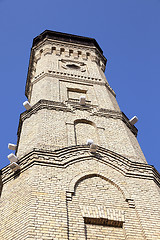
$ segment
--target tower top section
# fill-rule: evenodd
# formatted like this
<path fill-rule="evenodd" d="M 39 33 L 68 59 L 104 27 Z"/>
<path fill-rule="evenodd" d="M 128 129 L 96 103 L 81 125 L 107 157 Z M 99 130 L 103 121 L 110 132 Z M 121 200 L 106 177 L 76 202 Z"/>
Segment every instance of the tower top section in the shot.
<path fill-rule="evenodd" d="M 39 35 L 33 39 L 33 43 L 32 47 L 38 46 L 44 39 L 56 40 L 65 42 L 69 42 L 83 45 L 87 46 L 96 47 L 103 55 L 103 52 L 96 40 L 93 38 L 86 37 L 70 34 L 58 32 L 49 30 L 46 30 Z"/>
<path fill-rule="evenodd" d="M 104 74 L 105 69 L 107 61 L 103 54 L 102 50 L 95 39 L 86 37 L 63 33 L 47 30 L 46 30 L 33 39 L 27 78 L 25 94 L 29 99 L 32 89 L 32 83 L 38 80 L 38 78 L 45 74 L 61 74 L 65 75 L 69 74 L 69 70 L 71 70 L 71 76 L 79 76 L 79 78 L 96 79 L 105 79 Z"/>

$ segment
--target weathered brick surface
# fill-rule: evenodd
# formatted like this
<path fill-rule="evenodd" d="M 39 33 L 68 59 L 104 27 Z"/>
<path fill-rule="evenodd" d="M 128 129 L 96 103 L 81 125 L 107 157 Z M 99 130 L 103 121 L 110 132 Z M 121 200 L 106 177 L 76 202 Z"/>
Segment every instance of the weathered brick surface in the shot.
<path fill-rule="evenodd" d="M 19 157 L 35 148 L 51 150 L 68 146 L 78 144 L 86 144 L 87 139 L 93 139 L 99 145 L 106 148 L 114 151 L 135 161 L 142 162 L 146 162 L 143 154 L 140 148 L 137 140 L 133 133 L 128 128 L 122 120 L 118 119 L 101 117 L 99 116 L 93 116 L 88 111 L 74 110 L 74 112 L 66 112 L 58 110 L 41 109 L 36 114 L 32 114 L 30 118 L 25 119 L 23 125 L 20 138 L 17 155 Z M 86 119 L 86 124 L 81 120 Z M 79 125 L 75 122 L 79 120 Z M 91 128 L 94 128 L 91 134 Z"/>
<path fill-rule="evenodd" d="M 160 239 L 160 197 L 159 192 L 160 177 L 154 168 L 148 165 L 136 138 L 137 129 L 130 124 L 126 116 L 122 114 L 116 101 L 114 92 L 110 87 L 104 75 L 105 60 L 101 52 L 94 46 L 81 42 L 70 42 L 63 40 L 58 41 L 54 39 L 42 39 L 37 45 L 33 45 L 26 93 L 32 105 L 32 109 L 21 114 L 18 132 L 18 146 L 17 150 L 18 162 L 21 168 L 20 172 L 13 173 L 8 165 L 2 169 L 1 175 L 3 186 L 0 201 L 0 240 L 64 240 L 95 240 L 125 240 L 156 240 Z M 97 154 L 90 154 L 86 141 L 91 138 L 98 146 Z M 86 96 L 86 106 L 81 106 L 78 101 L 81 94 Z M 0 181 L 0 190 L 2 185 Z"/>
<path fill-rule="evenodd" d="M 53 239 L 57 237 L 57 239 L 67 239 L 68 233 L 71 239 L 85 239 L 86 230 L 88 239 L 95 239 L 95 237 L 104 239 L 111 232 L 110 239 L 114 238 L 116 233 L 120 232 L 120 235 L 116 235 L 120 239 L 158 239 L 159 235 L 159 203 L 157 198 L 158 194 L 155 183 L 149 180 L 125 177 L 117 171 L 103 163 L 95 159 L 86 160 L 81 158 L 79 162 L 72 164 L 65 168 L 59 168 L 52 166 L 34 165 L 15 179 L 13 179 L 4 185 L 1 198 L 1 208 L 2 212 L 1 219 L 1 239 L 20 239 L 22 232 L 24 240 L 27 235 L 32 239 Z M 95 233 L 93 224 L 89 225 L 84 223 L 81 207 L 94 207 L 91 209 L 100 208 L 115 209 L 115 214 L 117 210 L 124 211 L 125 222 L 123 223 L 123 227 L 118 227 L 119 232 L 115 226 L 107 226 L 95 225 Z M 75 182 L 74 189 L 74 193 L 71 198 L 66 197 L 66 192 L 70 192 L 73 186 L 73 182 Z M 135 208 L 130 206 L 126 199 L 129 197 L 135 201 Z M 91 217 L 96 215 L 96 211 L 91 211 Z M 109 217 L 114 221 L 116 216 Z M 151 230 L 154 226 L 154 231 Z"/>

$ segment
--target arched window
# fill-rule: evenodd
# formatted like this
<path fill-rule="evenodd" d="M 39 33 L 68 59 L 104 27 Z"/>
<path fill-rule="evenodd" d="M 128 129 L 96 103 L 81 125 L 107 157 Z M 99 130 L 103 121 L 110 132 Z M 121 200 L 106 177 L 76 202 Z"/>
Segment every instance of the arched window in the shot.
<path fill-rule="evenodd" d="M 92 139 L 94 142 L 94 143 L 98 144 L 98 140 L 97 131 L 96 125 L 92 122 L 85 119 L 79 119 L 74 122 L 75 134 L 75 141 L 77 145 L 81 145 L 86 144 L 88 139 Z"/>

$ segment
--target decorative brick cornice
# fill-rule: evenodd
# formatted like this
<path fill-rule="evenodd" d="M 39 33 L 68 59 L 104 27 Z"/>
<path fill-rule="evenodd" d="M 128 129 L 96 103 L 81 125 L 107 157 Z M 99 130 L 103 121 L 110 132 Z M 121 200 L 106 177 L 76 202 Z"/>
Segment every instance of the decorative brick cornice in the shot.
<path fill-rule="evenodd" d="M 27 90 L 26 96 L 29 98 L 33 85 L 39 81 L 43 80 L 44 77 L 54 77 L 59 79 L 60 78 L 65 80 L 66 81 L 77 83 L 77 79 L 80 83 L 91 84 L 104 85 L 111 93 L 115 98 L 116 96 L 116 95 L 114 91 L 110 86 L 106 80 L 101 78 L 97 78 L 92 76 L 87 76 L 79 74 L 72 73 L 68 72 L 68 73 L 60 71 L 52 71 L 48 70 L 48 72 L 43 72 L 38 75 L 37 76 L 33 78 L 32 82 L 29 82 L 29 84 Z"/>
<path fill-rule="evenodd" d="M 67 112 L 72 112 L 72 110 L 65 104 L 61 102 L 52 101 L 48 100 L 42 100 L 44 99 L 40 100 L 28 111 L 23 112 L 21 115 L 21 118 L 23 122 L 26 118 L 30 118 L 31 115 L 36 113 L 38 111 L 42 109 L 55 110 Z"/>
<path fill-rule="evenodd" d="M 156 169 L 152 166 L 147 164 L 142 163 L 134 162 L 114 152 L 99 146 L 96 154 L 90 154 L 88 145 L 79 145 L 75 146 L 68 147 L 53 151 L 46 151 L 38 149 L 35 149 L 19 159 L 18 163 L 21 167 L 21 173 L 30 167 L 35 164 L 42 165 L 50 167 L 56 167 L 65 168 L 71 164 L 78 162 L 83 161 L 94 159 L 114 168 L 126 177 L 141 178 L 155 181 L 155 183 L 160 187 L 160 175 Z M 5 166 L 1 171 L 2 182 L 4 183 L 15 177 L 16 173 L 14 174 L 8 166 Z"/>
<path fill-rule="evenodd" d="M 93 84 L 106 85 L 106 84 L 102 78 L 97 78 L 83 75 L 79 74 L 72 73 L 68 72 L 68 73 L 60 71 L 54 71 L 48 70 L 48 72 L 43 72 L 38 75 L 33 79 L 32 84 L 33 84 L 44 78 L 46 76 L 51 77 L 55 77 L 59 79 L 60 77 L 60 79 L 64 79 L 70 82 L 70 81 L 78 83 L 77 82 L 77 78 L 79 82 Z M 111 90 L 111 87 L 110 88 Z"/>
<path fill-rule="evenodd" d="M 115 95 L 115 92 L 113 90 L 105 80 L 101 78 L 97 78 L 83 75 L 79 74 L 71 73 L 70 72 L 66 73 L 61 71 L 50 71 L 50 70 L 47 72 L 43 72 L 38 75 L 39 76 L 34 77 L 34 78 L 31 84 L 31 89 L 33 85 L 33 84 L 38 83 L 36 82 L 40 81 L 45 77 L 51 77 L 70 82 L 77 83 L 77 80 L 80 83 L 87 84 L 85 85 L 90 84 L 88 85 L 92 84 L 103 85 L 107 87 L 110 92 L 114 95 Z"/>
<path fill-rule="evenodd" d="M 107 61 L 107 60 L 101 52 L 94 46 L 87 46 L 75 43 L 70 43 L 62 41 L 50 39 L 45 38 L 45 39 L 36 46 L 32 47 L 32 49 L 31 51 L 35 53 L 34 58 L 33 58 L 35 63 L 36 63 L 40 60 L 42 55 L 42 51 L 44 55 L 48 54 L 52 54 L 53 51 L 52 50 L 54 49 L 57 56 L 61 56 L 62 54 L 62 52 L 65 52 L 65 56 L 68 60 L 70 57 L 70 52 L 68 51 L 72 51 L 73 53 L 73 59 L 78 59 L 79 54 L 78 53 L 80 50 L 82 53 L 82 60 L 87 61 L 89 55 L 91 60 L 91 61 L 96 63 L 101 69 L 104 73 Z"/>

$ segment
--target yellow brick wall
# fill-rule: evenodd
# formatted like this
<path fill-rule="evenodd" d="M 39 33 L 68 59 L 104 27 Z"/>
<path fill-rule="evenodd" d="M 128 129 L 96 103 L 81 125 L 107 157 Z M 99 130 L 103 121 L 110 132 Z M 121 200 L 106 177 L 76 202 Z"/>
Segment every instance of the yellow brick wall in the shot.
<path fill-rule="evenodd" d="M 33 165 L 26 170 L 4 184 L 1 199 L 1 224 L 0 239 L 8 240 L 13 239 L 17 240 L 22 239 L 33 239 L 37 240 L 44 239 L 68 239 L 68 234 L 70 239 L 86 239 L 138 239 L 152 239 L 157 240 L 159 237 L 159 208 L 158 193 L 156 185 L 152 180 L 147 180 L 139 178 L 128 178 L 108 164 L 95 159 L 86 159 L 82 157 L 78 161 L 65 165 L 68 167 L 57 167 L 52 164 L 48 165 L 41 162 L 37 165 Z M 103 226 L 98 222 L 94 224 L 85 223 L 83 212 L 84 207 L 89 209 L 89 218 L 101 218 L 107 221 L 107 218 L 104 213 L 109 211 L 109 226 L 104 224 Z M 124 222 L 121 222 L 122 217 L 119 212 L 124 212 Z M 131 206 L 128 197 L 135 203 Z M 101 215 L 97 215 L 98 208 Z"/>
<path fill-rule="evenodd" d="M 0 240 L 102 240 L 156 240 L 160 239 L 160 203 L 159 192 L 160 176 L 153 167 L 147 164 L 136 137 L 137 129 L 130 124 L 129 120 L 120 110 L 113 91 L 109 85 L 104 75 L 105 65 L 105 58 L 96 46 L 52 39 L 42 39 L 32 50 L 27 86 L 27 96 L 33 108 L 21 114 L 18 132 L 18 144 L 16 153 L 21 171 L 14 173 L 7 165 L 1 172 L 2 184 L 0 183 Z M 98 146 L 97 153 L 93 154 L 89 152 L 89 148 L 86 144 L 86 139 L 93 139 Z M 81 93 L 86 96 L 86 106 L 81 106 L 78 99 Z"/>

